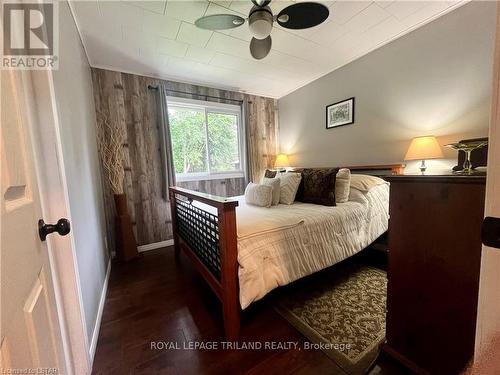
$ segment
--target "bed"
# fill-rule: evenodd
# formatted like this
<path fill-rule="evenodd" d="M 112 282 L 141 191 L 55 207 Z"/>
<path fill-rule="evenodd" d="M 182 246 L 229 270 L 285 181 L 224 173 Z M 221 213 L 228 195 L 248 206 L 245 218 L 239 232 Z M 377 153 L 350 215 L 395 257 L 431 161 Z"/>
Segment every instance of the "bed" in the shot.
<path fill-rule="evenodd" d="M 389 186 L 383 183 L 366 192 L 351 189 L 349 201 L 330 207 L 297 202 L 291 205 L 281 205 L 265 208 L 247 205 L 243 197 L 223 198 L 176 187 L 169 188 L 173 222 L 174 244 L 176 256 L 182 251 L 187 255 L 215 293 L 222 302 L 225 334 L 228 340 L 236 340 L 239 335 L 241 311 L 276 287 L 288 284 L 298 279 L 333 265 L 361 251 L 387 230 Z M 400 174 L 403 166 L 397 165 L 349 167 L 352 173 L 382 174 Z"/>

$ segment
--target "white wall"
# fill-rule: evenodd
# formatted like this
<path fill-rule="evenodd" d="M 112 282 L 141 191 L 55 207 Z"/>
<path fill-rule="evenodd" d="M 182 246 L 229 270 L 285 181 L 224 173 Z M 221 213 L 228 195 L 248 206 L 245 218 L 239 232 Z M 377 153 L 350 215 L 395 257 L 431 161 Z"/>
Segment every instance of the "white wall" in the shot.
<path fill-rule="evenodd" d="M 63 152 L 64 167 L 67 178 L 70 206 L 72 231 L 75 243 L 77 260 L 87 333 L 91 340 L 96 321 L 99 303 L 104 283 L 109 257 L 105 242 L 105 223 L 96 139 L 95 114 L 90 67 L 67 2 L 60 2 L 59 7 L 59 70 L 54 72 L 54 84 Z"/>
<path fill-rule="evenodd" d="M 284 97 L 279 100 L 280 143 L 282 152 L 291 154 L 291 163 L 295 166 L 323 166 L 360 165 L 402 162 L 412 137 L 424 135 L 437 135 L 439 143 L 444 144 L 466 138 L 488 136 L 488 131 L 495 22 L 495 2 L 472 2 L 386 45 Z M 355 124 L 327 130 L 325 126 L 325 106 L 350 97 L 356 97 Z M 456 151 L 446 149 L 445 154 L 450 160 L 429 161 L 429 170 L 435 172 L 448 171 L 456 160 Z M 418 162 L 408 163 L 406 172 L 416 172 Z"/>

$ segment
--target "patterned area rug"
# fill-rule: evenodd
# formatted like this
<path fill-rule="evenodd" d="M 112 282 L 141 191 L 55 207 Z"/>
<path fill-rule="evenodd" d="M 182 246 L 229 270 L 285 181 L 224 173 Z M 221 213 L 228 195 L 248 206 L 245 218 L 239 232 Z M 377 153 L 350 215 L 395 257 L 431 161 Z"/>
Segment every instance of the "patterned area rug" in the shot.
<path fill-rule="evenodd" d="M 314 344 L 316 348 L 320 348 L 344 370 L 349 374 L 364 374 L 374 362 L 378 354 L 380 346 L 385 339 L 386 297 L 387 281 L 386 272 L 376 268 L 352 264 L 339 264 L 331 269 L 298 281 L 278 294 L 275 309 Z"/>

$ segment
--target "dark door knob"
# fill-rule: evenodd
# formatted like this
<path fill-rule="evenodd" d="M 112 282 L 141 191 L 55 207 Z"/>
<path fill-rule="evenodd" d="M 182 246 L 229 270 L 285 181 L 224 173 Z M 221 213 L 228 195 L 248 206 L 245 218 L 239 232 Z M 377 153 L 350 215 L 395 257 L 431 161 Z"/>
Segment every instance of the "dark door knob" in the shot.
<path fill-rule="evenodd" d="M 39 235 L 41 241 L 45 241 L 48 234 L 55 232 L 62 236 L 67 235 L 71 229 L 69 220 L 64 218 L 60 218 L 56 224 L 45 224 L 42 218 L 38 221 Z"/>
<path fill-rule="evenodd" d="M 500 218 L 492 217 L 486 217 L 483 222 L 482 227 L 482 241 L 484 245 L 495 248 L 500 248 Z"/>

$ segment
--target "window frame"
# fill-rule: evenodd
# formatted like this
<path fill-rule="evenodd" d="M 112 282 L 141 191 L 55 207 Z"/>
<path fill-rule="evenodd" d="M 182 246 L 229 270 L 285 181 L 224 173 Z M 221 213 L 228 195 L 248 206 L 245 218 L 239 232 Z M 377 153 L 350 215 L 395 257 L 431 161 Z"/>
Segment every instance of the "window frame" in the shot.
<path fill-rule="evenodd" d="M 176 181 L 182 182 L 187 181 L 196 181 L 235 178 L 244 178 L 246 170 L 246 146 L 245 137 L 246 139 L 245 125 L 242 120 L 242 110 L 240 105 L 212 102 L 200 100 L 166 96 L 167 108 L 174 107 L 180 107 L 191 108 L 204 111 L 204 117 L 206 153 L 207 172 L 181 173 L 175 173 Z M 241 170 L 230 171 L 212 172 L 210 162 L 210 154 L 208 136 L 208 113 L 217 113 L 231 115 L 235 115 L 237 119 L 238 150 L 240 161 Z"/>

